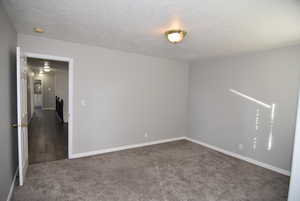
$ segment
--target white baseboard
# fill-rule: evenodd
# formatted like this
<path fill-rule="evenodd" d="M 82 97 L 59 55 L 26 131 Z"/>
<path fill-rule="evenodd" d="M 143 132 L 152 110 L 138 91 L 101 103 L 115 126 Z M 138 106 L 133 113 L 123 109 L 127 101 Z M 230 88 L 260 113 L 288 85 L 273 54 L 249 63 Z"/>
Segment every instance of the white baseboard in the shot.
<path fill-rule="evenodd" d="M 144 143 L 135 144 L 131 145 L 127 145 L 111 148 L 104 149 L 88 152 L 72 154 L 70 158 L 73 159 L 78 158 L 91 156 L 105 153 L 114 152 L 129 149 L 141 147 L 158 144 L 175 141 L 186 139 L 186 137 L 176 137 L 178 138 L 173 138 L 161 140 L 148 142 Z"/>
<path fill-rule="evenodd" d="M 222 153 L 233 157 L 238 159 L 243 160 L 258 166 L 271 170 L 284 175 L 289 176 L 290 176 L 291 172 L 287 170 L 286 170 L 273 166 L 272 165 L 261 162 L 248 157 L 243 156 L 239 154 L 229 151 L 225 150 L 215 146 L 207 144 L 208 143 L 201 142 L 197 140 L 192 139 L 188 137 L 185 137 L 186 140 L 199 144 L 206 147 Z"/>
<path fill-rule="evenodd" d="M 243 156 L 239 154 L 229 151 L 223 149 L 203 142 L 198 141 L 188 137 L 179 137 L 177 138 L 173 138 L 155 141 L 149 142 L 130 145 L 127 145 L 110 148 L 98 150 L 87 152 L 81 153 L 71 154 L 70 159 L 74 159 L 78 158 L 91 156 L 101 154 L 129 149 L 141 147 L 158 144 L 175 141 L 182 140 L 187 140 L 194 143 L 201 145 L 214 150 L 230 156 L 236 158 L 240 159 L 258 166 L 274 171 L 287 176 L 290 176 L 290 171 L 279 168 L 266 163 L 261 162 L 248 157 Z"/>
<path fill-rule="evenodd" d="M 11 185 L 10 190 L 7 197 L 7 201 L 10 201 L 12 197 L 13 191 L 15 186 L 16 178 L 17 178 L 18 170 L 19 169 L 18 167 L 14 175 Z"/>

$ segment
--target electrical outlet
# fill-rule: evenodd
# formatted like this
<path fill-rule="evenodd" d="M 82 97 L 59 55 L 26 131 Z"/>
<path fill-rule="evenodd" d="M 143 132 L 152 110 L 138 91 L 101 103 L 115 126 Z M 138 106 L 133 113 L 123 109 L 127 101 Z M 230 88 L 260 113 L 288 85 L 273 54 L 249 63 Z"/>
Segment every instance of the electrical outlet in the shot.
<path fill-rule="evenodd" d="M 148 136 L 148 132 L 145 132 L 144 137 L 147 138 Z"/>

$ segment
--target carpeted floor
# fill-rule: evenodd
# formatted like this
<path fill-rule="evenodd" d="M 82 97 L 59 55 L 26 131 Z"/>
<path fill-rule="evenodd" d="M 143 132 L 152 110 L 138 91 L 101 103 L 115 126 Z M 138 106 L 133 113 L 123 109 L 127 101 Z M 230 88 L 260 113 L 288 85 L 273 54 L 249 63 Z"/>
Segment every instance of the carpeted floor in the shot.
<path fill-rule="evenodd" d="M 64 160 L 30 165 L 24 187 L 16 187 L 12 201 L 287 201 L 289 177 L 287 177 L 211 150 L 194 143 L 183 140 L 179 141 L 122 151 L 74 160 Z"/>

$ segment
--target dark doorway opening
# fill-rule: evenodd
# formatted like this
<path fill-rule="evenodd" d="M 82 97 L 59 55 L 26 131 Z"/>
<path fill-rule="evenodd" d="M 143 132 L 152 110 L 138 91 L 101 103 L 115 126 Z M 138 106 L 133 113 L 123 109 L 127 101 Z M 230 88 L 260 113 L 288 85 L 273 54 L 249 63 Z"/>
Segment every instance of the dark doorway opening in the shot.
<path fill-rule="evenodd" d="M 27 97 L 28 119 L 29 124 L 28 131 L 28 141 L 29 163 L 30 164 L 64 159 L 68 158 L 68 62 L 57 61 L 32 58 L 27 58 L 28 75 L 27 80 Z"/>

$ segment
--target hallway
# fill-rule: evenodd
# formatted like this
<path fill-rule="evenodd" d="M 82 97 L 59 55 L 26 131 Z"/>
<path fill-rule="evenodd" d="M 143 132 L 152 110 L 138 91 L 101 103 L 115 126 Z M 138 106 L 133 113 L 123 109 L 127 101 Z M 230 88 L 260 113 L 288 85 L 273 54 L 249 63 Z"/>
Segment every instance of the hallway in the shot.
<path fill-rule="evenodd" d="M 31 164 L 49 161 L 59 160 L 67 158 L 68 148 L 68 124 L 62 124 L 57 118 L 54 110 L 46 110 L 36 109 L 33 117 L 29 126 L 28 134 L 29 148 L 29 164 Z"/>

